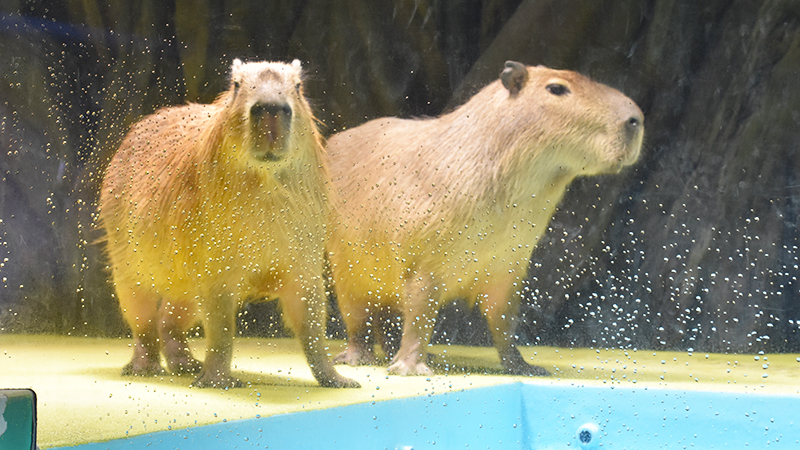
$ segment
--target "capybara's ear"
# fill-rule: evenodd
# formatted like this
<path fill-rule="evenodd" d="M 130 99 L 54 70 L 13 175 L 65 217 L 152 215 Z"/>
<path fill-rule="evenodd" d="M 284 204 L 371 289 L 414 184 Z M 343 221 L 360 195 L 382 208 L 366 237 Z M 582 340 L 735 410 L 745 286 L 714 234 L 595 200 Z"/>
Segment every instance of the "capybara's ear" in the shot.
<path fill-rule="evenodd" d="M 236 58 L 233 62 L 231 68 L 231 82 L 237 90 L 240 86 L 241 81 L 239 73 L 240 70 L 243 65 L 243 63 L 240 59 Z"/>
<path fill-rule="evenodd" d="M 508 61 L 505 63 L 505 67 L 500 76 L 501 81 L 505 88 L 509 91 L 512 96 L 515 96 L 522 89 L 528 78 L 528 71 L 524 64 L 514 61 Z"/>
<path fill-rule="evenodd" d="M 296 71 L 297 81 L 295 85 L 295 90 L 297 94 L 300 94 L 301 82 L 303 76 L 302 69 L 302 62 L 298 59 L 294 59 L 291 64 L 292 68 Z"/>
<path fill-rule="evenodd" d="M 231 73 L 232 77 L 236 75 L 244 64 L 240 59 L 236 58 L 235 60 L 234 58 L 231 68 Z"/>

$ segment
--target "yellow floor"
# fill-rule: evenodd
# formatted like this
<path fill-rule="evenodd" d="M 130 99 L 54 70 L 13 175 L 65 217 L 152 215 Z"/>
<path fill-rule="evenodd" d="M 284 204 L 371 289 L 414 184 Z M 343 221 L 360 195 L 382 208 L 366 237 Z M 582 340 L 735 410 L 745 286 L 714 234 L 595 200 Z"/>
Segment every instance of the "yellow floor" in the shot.
<path fill-rule="evenodd" d="M 120 376 L 120 369 L 131 357 L 131 340 L 44 336 L 0 335 L 0 388 L 34 388 L 38 397 L 38 444 L 42 448 L 107 440 L 162 430 L 311 409 L 325 408 L 361 402 L 439 393 L 517 381 L 521 378 L 499 375 L 500 365 L 494 348 L 451 346 L 432 346 L 436 375 L 429 377 L 387 376 L 385 367 L 339 367 L 340 373 L 360 381 L 362 389 L 341 390 L 318 388 L 296 341 L 289 339 L 236 339 L 233 373 L 250 385 L 241 389 L 222 390 L 189 388 L 192 377 L 137 378 Z M 521 349 L 526 359 L 551 371 L 554 375 L 534 382 L 671 388 L 675 389 L 800 394 L 800 363 L 797 355 L 723 355 L 702 353 L 575 349 L 531 347 Z M 331 353 L 336 354 L 345 344 L 340 341 L 330 341 Z M 204 341 L 193 341 L 195 354 L 201 357 Z"/>

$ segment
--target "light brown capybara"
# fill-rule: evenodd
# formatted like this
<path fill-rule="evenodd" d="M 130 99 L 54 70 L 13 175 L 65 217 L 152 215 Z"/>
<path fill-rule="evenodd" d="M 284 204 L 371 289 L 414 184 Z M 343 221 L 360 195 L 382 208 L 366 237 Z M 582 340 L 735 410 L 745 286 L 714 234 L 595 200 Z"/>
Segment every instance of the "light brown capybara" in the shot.
<path fill-rule="evenodd" d="M 349 337 L 348 348 L 334 360 L 359 365 L 374 362 L 373 342 L 387 343 L 377 322 L 399 312 L 403 319 L 401 344 L 388 369 L 397 374 L 427 374 L 426 350 L 441 303 L 458 298 L 466 299 L 471 306 L 478 305 L 486 318 L 503 367 L 509 374 L 546 375 L 547 370 L 526 363 L 514 344 L 520 293 L 533 247 L 541 237 L 568 185 L 576 176 L 618 172 L 638 159 L 643 139 L 643 114 L 633 101 L 618 91 L 573 72 L 528 66 L 509 61 L 499 79 L 485 87 L 462 106 L 437 118 L 417 119 L 380 118 L 330 137 L 327 156 L 333 188 L 342 200 L 334 211 L 333 230 L 328 249 L 337 297 Z"/>
<path fill-rule="evenodd" d="M 323 149 L 314 116 L 302 92 L 300 61 L 289 64 L 270 62 L 243 63 L 237 59 L 232 65 L 230 88 L 210 104 L 193 104 L 163 109 L 135 124 L 108 165 L 100 197 L 100 220 L 107 233 L 107 244 L 118 300 L 135 339 L 134 357 L 124 369 L 124 374 L 147 375 L 162 373 L 160 351 L 165 355 L 168 370 L 173 373 L 200 372 L 193 385 L 228 387 L 242 384 L 230 372 L 237 307 L 244 299 L 280 298 L 284 319 L 299 338 L 316 380 L 325 387 L 358 387 L 358 383 L 336 373 L 325 346 L 326 306 L 322 279 L 327 209 Z M 186 331 L 201 320 L 208 344 L 203 364 L 194 359 L 188 346 Z"/>

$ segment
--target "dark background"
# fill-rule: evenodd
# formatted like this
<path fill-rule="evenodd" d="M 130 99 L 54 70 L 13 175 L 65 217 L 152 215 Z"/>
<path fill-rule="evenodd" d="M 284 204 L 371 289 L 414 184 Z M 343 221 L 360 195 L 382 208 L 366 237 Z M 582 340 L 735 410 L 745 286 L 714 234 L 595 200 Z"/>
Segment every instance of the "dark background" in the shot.
<path fill-rule="evenodd" d="M 578 71 L 623 91 L 638 103 L 646 115 L 646 139 L 642 160 L 621 175 L 580 179 L 572 186 L 535 253 L 522 310 L 521 342 L 568 346 L 663 348 L 721 352 L 800 351 L 800 304 L 798 296 L 798 250 L 800 110 L 800 1 L 540 0 L 294 1 L 154 0 L 104 2 L 88 1 L 3 1 L 0 12 L 0 332 L 38 332 L 114 336 L 126 334 L 111 287 L 98 231 L 93 228 L 94 203 L 104 164 L 131 123 L 158 107 L 190 101 L 209 102 L 226 87 L 231 59 L 302 60 L 308 74 L 307 94 L 328 134 L 376 117 L 437 115 L 456 106 L 497 76 L 507 59 Z M 488 344 L 483 320 L 457 303 L 445 307 L 434 338 L 438 342 Z M 274 304 L 244 308 L 239 326 L 244 334 L 282 334 Z M 342 333 L 334 318 L 330 332 Z"/>

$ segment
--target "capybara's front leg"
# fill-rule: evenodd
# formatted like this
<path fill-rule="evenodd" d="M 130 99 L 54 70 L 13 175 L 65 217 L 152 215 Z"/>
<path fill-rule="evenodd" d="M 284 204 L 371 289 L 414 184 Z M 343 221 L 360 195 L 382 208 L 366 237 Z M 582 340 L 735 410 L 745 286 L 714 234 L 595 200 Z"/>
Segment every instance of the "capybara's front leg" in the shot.
<path fill-rule="evenodd" d="M 356 381 L 342 376 L 336 371 L 332 362 L 328 355 L 324 332 L 326 323 L 326 313 L 323 294 L 321 285 L 306 289 L 301 282 L 288 283 L 280 295 L 280 299 L 285 320 L 293 330 L 299 340 L 314 376 L 320 385 L 324 387 L 347 388 L 357 388 L 361 385 Z"/>
<path fill-rule="evenodd" d="M 515 294 L 510 294 L 510 289 L 503 286 L 496 285 L 480 298 L 480 306 L 486 318 L 493 340 L 494 345 L 498 351 L 501 363 L 506 372 L 513 375 L 534 376 L 546 376 L 550 373 L 542 367 L 529 364 L 525 361 L 516 346 L 515 331 L 518 319 L 519 297 Z M 514 286 L 509 282 L 508 287 Z"/>
<path fill-rule="evenodd" d="M 402 326 L 402 316 L 396 309 L 390 306 L 387 306 L 381 310 L 378 319 L 373 320 L 373 326 L 376 331 L 373 333 L 381 348 L 385 357 L 390 360 L 396 355 L 399 350 L 401 340 Z"/>
<path fill-rule="evenodd" d="M 426 348 L 430 340 L 434 325 L 437 312 L 437 303 L 430 289 L 432 283 L 428 276 L 415 275 L 415 277 L 406 281 L 406 300 L 403 306 L 403 329 L 400 348 L 388 368 L 389 373 L 401 375 L 426 375 L 432 372 L 426 363 L 427 357 L 427 352 Z"/>
<path fill-rule="evenodd" d="M 131 361 L 122 368 L 122 375 L 149 376 L 157 375 L 163 372 L 161 364 L 160 347 L 157 324 L 159 298 L 147 292 L 134 290 L 135 288 L 118 289 L 118 298 L 126 321 L 130 325 L 134 340 L 134 353 Z"/>
<path fill-rule="evenodd" d="M 164 302 L 161 311 L 161 319 L 159 323 L 159 333 L 163 344 L 162 346 L 168 369 L 173 374 L 195 373 L 199 372 L 202 366 L 201 362 L 194 358 L 189 348 L 186 332 L 196 319 L 195 306 L 190 304 Z"/>
<path fill-rule="evenodd" d="M 230 371 L 233 354 L 233 339 L 235 327 L 235 314 L 238 304 L 237 299 L 228 294 L 210 296 L 204 303 L 205 314 L 204 321 L 204 327 L 207 343 L 206 355 L 202 370 L 192 385 L 196 387 L 217 387 L 221 388 L 238 387 L 242 385 L 241 381 L 231 375 Z"/>

